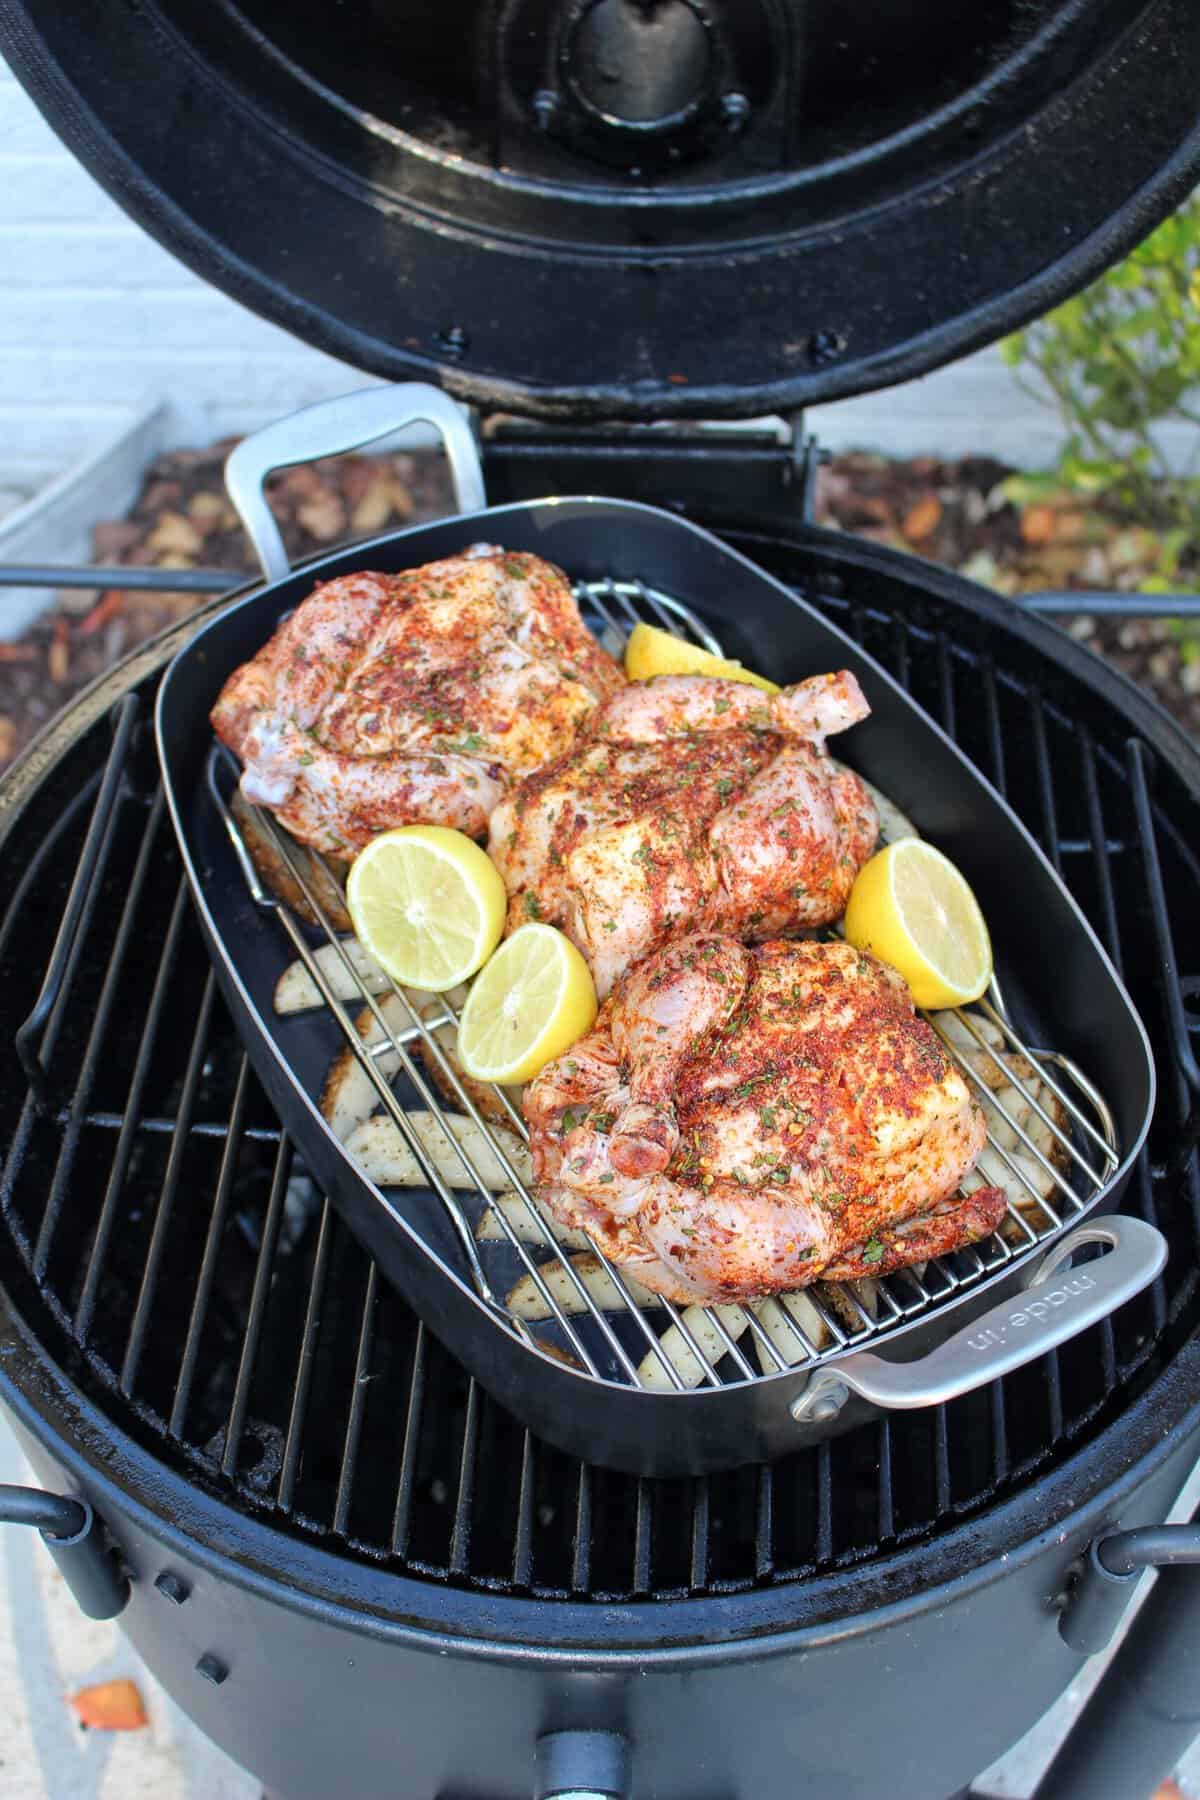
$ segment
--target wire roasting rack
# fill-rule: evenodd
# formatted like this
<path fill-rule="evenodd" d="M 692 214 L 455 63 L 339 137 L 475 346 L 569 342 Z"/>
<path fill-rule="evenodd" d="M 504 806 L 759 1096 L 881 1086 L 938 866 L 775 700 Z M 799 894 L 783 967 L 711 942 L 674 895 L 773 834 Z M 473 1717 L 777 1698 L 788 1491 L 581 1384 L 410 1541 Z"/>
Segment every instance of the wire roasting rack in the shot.
<path fill-rule="evenodd" d="M 1071 1059 L 1025 1043 L 1015 1030 L 996 981 L 978 1007 L 930 1017 L 949 1058 L 985 1104 L 990 1126 L 984 1160 L 1009 1197 L 998 1231 L 973 1246 L 882 1277 L 826 1285 L 746 1305 L 682 1308 L 637 1288 L 592 1242 L 586 1266 L 556 1236 L 503 1138 L 491 1129 L 439 1038 L 457 1024 L 458 1010 L 441 995 L 432 1009 L 395 986 L 380 993 L 356 965 L 293 843 L 268 814 L 254 809 L 259 825 L 320 925 L 304 926 L 290 907 L 263 886 L 228 801 L 237 763 L 218 745 L 208 761 L 208 784 L 256 906 L 273 911 L 352 1054 L 450 1222 L 475 1291 L 506 1328 L 536 1350 L 566 1359 L 592 1377 L 659 1392 L 746 1383 L 789 1370 L 814 1369 L 844 1349 L 879 1344 L 893 1327 L 930 1311 L 1051 1239 L 1095 1201 L 1120 1165 L 1115 1124 L 1103 1097 Z M 605 579 L 575 585 L 583 616 L 605 647 L 619 656 L 631 628 L 642 619 L 722 655 L 720 643 L 683 603 L 639 582 Z M 540 1302 L 538 1321 L 521 1316 L 506 1303 L 500 1265 L 520 1268 Z M 509 1092 L 494 1088 L 495 1110 L 514 1140 L 529 1141 L 520 1110 Z M 442 1095 L 450 1093 L 475 1132 L 455 1134 Z M 477 1151 L 484 1144 L 503 1175 L 503 1191 L 487 1180 Z M 344 980 L 334 981 L 315 950 L 327 945 Z M 370 1037 L 361 1035 L 350 1007 L 370 1013 Z M 415 1106 L 397 1093 L 400 1076 L 416 1096 Z M 427 1133 L 432 1126 L 444 1142 L 435 1158 Z M 390 1078 L 379 1065 L 384 1058 L 398 1066 Z M 475 1228 L 486 1218 L 490 1227 L 482 1239 Z"/>

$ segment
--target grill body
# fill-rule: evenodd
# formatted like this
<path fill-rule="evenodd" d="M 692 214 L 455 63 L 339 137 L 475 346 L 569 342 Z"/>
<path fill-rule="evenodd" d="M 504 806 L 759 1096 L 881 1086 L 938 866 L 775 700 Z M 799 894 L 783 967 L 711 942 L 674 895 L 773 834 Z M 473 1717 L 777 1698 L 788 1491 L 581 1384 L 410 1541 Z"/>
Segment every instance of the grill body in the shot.
<path fill-rule="evenodd" d="M 955 1794 L 1032 1726 L 1085 1661 L 1058 1636 L 1056 1614 L 1078 1561 L 1098 1532 L 1160 1520 L 1181 1488 L 1200 1446 L 1200 1356 L 1189 1352 L 1155 1393 L 1073 1465 L 990 1518 L 986 1529 L 947 1535 L 933 1550 L 791 1592 L 782 1607 L 764 1595 L 581 1610 L 568 1620 L 561 1606 L 471 1598 L 376 1572 L 350 1583 L 340 1559 L 309 1549 L 281 1558 L 277 1535 L 170 1482 L 146 1484 L 141 1457 L 102 1420 L 82 1416 L 33 1350 L 42 1417 L 19 1402 L 19 1433 L 40 1478 L 57 1491 L 82 1491 L 106 1520 L 134 1577 L 122 1627 L 168 1692 L 220 1747 L 286 1800 L 324 1800 L 337 1792 L 377 1800 L 399 1793 L 445 1800 L 527 1800 L 536 1740 L 549 1731 L 614 1731 L 632 1743 L 635 1792 L 661 1800 L 751 1800 L 780 1786 L 842 1792 L 852 1800 L 919 1800 Z M 72 1456 L 64 1462 L 60 1434 L 65 1413 L 74 1411 Z M 181 1605 L 155 1584 L 166 1574 L 187 1590 Z M 17 1401 L 9 1362 L 5 1399 Z"/>
<path fill-rule="evenodd" d="M 423 1333 L 330 1216 L 292 1218 L 287 1208 L 291 1149 L 238 1057 L 169 846 L 148 744 L 136 752 L 120 825 L 96 869 L 94 904 L 66 977 L 55 1041 L 39 1040 L 49 1099 L 37 1114 L 13 1057 L 0 1093 L 7 1153 L 0 1193 L 0 1391 L 46 1484 L 88 1497 L 135 1577 L 124 1621 L 154 1670 L 202 1727 L 285 1797 L 345 1791 L 504 1800 L 529 1792 L 534 1739 L 550 1729 L 615 1727 L 633 1740 L 634 1789 L 666 1799 L 776 1792 L 783 1781 L 866 1796 L 951 1794 L 1027 1728 L 1080 1666 L 1055 1623 L 1076 1557 L 1101 1529 L 1160 1520 L 1197 1451 L 1197 1191 L 1185 967 L 1177 961 L 1200 888 L 1194 852 L 1200 773 L 1190 745 L 1142 696 L 1047 625 L 942 571 L 816 530 L 779 533 L 743 522 L 734 541 L 840 623 L 926 705 L 1016 806 L 1095 924 L 1149 1027 L 1160 1076 L 1159 1109 L 1123 1202 L 1167 1234 L 1168 1266 L 1144 1296 L 1036 1366 L 949 1406 L 885 1421 L 769 1465 L 679 1483 L 608 1475 L 540 1446 Z M 0 998 L 6 1039 L 36 996 L 85 835 L 115 700 L 138 683 L 144 708 L 186 626 L 106 679 L 36 745 L 0 790 Z M 140 1050 L 157 993 L 164 1013 L 139 1089 Z M 172 1572 L 189 1590 L 180 1606 L 156 1582 Z"/>

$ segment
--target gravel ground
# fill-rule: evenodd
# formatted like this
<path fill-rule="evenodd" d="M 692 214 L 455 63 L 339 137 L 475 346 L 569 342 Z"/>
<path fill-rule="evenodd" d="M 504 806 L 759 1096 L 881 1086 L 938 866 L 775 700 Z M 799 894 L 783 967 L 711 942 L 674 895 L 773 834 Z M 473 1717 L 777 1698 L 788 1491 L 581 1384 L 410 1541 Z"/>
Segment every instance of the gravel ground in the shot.
<path fill-rule="evenodd" d="M 1200 628 L 1190 643 L 1169 620 L 1097 621 L 1086 612 L 1087 588 L 1138 589 L 1155 566 L 1158 541 L 1153 534 L 1083 507 L 1075 495 L 1023 494 L 1023 479 L 991 459 L 897 461 L 857 452 L 833 458 L 819 473 L 818 521 L 937 560 L 1010 594 L 1045 588 L 1079 588 L 1080 614 L 1063 622 L 1073 635 L 1147 687 L 1192 733 L 1200 733 Z M 143 639 L 200 603 L 167 588 L 147 592 L 120 589 L 59 592 L 54 606 L 19 639 L 0 643 L 0 768 L 80 689 Z M 148 469 L 142 492 L 127 517 L 95 526 L 92 553 L 98 563 L 175 570 L 200 566 L 229 569 L 232 581 L 253 569 L 251 550 L 223 490 L 222 468 L 233 441 L 165 454 Z M 289 550 L 295 558 L 445 513 L 451 501 L 443 459 L 431 453 L 330 459 L 273 476 L 267 489 Z"/>

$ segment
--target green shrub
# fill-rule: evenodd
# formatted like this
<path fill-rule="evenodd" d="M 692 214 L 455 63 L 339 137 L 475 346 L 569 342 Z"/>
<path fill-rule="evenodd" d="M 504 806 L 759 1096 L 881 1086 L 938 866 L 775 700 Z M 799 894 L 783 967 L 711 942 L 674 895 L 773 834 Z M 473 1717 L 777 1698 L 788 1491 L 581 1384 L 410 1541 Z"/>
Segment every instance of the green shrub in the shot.
<path fill-rule="evenodd" d="M 1152 527 L 1160 536 L 1159 568 L 1142 586 L 1164 590 L 1178 584 L 1179 572 L 1200 567 L 1200 454 L 1185 472 L 1171 469 L 1155 439 L 1155 427 L 1181 420 L 1197 428 L 1197 448 L 1200 453 L 1200 195 L 1200 190 L 1123 261 L 1087 289 L 1003 343 L 1002 352 L 1025 390 L 1057 407 L 1067 435 L 1051 482 L 1094 497 L 1107 509 Z"/>

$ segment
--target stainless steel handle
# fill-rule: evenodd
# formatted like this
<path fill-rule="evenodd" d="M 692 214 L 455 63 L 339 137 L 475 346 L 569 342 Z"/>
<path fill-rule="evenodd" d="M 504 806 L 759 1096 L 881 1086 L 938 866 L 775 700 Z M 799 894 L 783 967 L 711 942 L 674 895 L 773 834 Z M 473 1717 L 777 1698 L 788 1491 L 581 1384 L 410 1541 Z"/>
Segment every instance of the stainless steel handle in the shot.
<path fill-rule="evenodd" d="M 481 463 L 469 425 L 456 403 L 436 388 L 419 382 L 361 390 L 315 404 L 277 421 L 242 440 L 226 459 L 225 476 L 228 494 L 243 523 L 268 581 L 281 580 L 289 571 L 288 555 L 263 491 L 264 480 L 273 470 L 360 448 L 413 423 L 430 423 L 440 434 L 449 462 L 457 510 L 466 514 L 484 508 L 486 501 Z"/>
<path fill-rule="evenodd" d="M 799 1423 L 826 1421 L 837 1415 L 852 1391 L 879 1408 L 909 1409 L 942 1404 L 1005 1375 L 1053 1349 L 1106 1316 L 1145 1288 L 1163 1268 L 1168 1249 L 1159 1231 L 1137 1218 L 1111 1215 L 1083 1224 L 1063 1238 L 1026 1281 L 1024 1294 L 1001 1302 L 922 1358 L 907 1362 L 891 1362 L 869 1352 L 857 1352 L 819 1372 L 792 1404 L 792 1415 Z M 1063 1266 L 1079 1248 L 1092 1243 L 1107 1245 L 1107 1254 L 1074 1271 Z"/>

